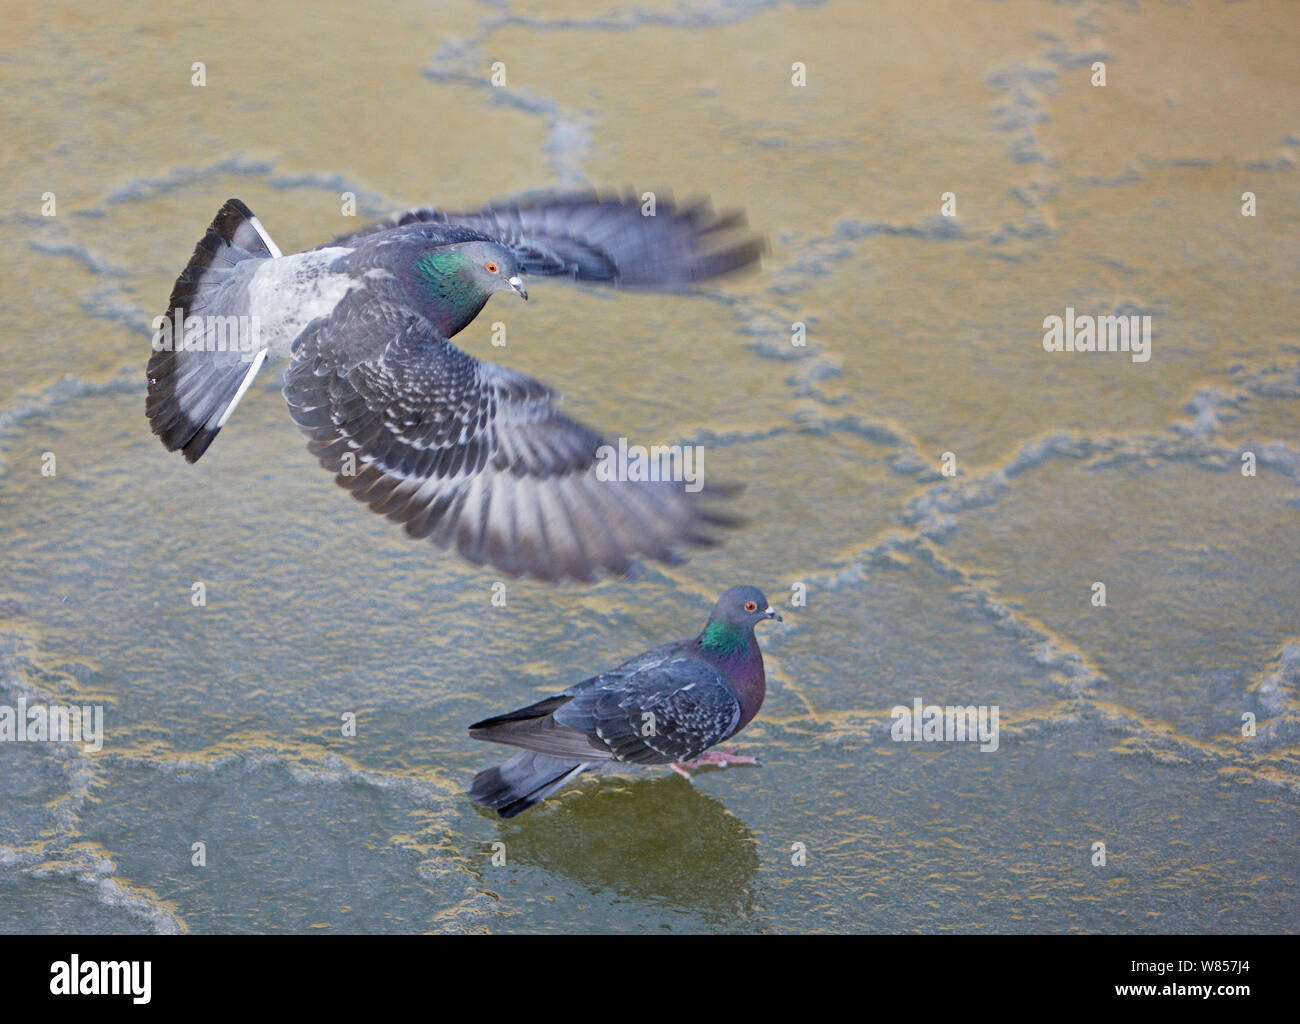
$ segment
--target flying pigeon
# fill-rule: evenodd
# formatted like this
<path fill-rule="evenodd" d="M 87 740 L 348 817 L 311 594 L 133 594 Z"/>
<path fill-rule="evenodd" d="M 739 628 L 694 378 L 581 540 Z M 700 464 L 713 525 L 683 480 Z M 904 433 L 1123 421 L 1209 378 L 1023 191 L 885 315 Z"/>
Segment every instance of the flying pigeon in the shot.
<path fill-rule="evenodd" d="M 508 818 L 523 812 L 587 769 L 613 763 L 669 765 L 689 779 L 686 769 L 704 764 L 755 763 L 755 759 L 707 749 L 733 736 L 753 719 L 766 697 L 763 658 L 752 628 L 763 619 L 783 620 L 757 588 L 739 585 L 719 598 L 703 631 L 694 639 L 663 646 L 527 707 L 475 723 L 468 728 L 472 738 L 523 748 L 521 752 L 500 766 L 478 772 L 468 790 L 471 800 Z"/>
<path fill-rule="evenodd" d="M 538 380 L 469 355 L 451 343 L 497 291 L 528 298 L 524 274 L 550 275 L 629 288 L 671 290 L 752 266 L 762 253 L 763 240 L 745 232 L 742 213 L 714 214 L 706 202 L 677 206 L 661 198 L 652 217 L 635 200 L 591 194 L 526 195 L 462 215 L 416 208 L 316 249 L 284 256 L 247 206 L 233 198 L 222 207 L 175 284 L 168 312 L 155 320 L 154 351 L 148 363 L 147 414 L 154 434 L 192 463 L 202 456 L 231 415 L 268 356 L 288 357 L 282 393 L 312 452 L 352 495 L 420 537 L 512 575 L 592 580 L 605 571 L 623 575 L 635 556 L 678 562 L 677 544 L 714 544 L 709 528 L 736 524 L 715 506 L 727 489 L 688 487 L 681 481 L 601 478 L 597 464 L 604 441 L 598 433 L 557 411 L 559 396 Z"/>

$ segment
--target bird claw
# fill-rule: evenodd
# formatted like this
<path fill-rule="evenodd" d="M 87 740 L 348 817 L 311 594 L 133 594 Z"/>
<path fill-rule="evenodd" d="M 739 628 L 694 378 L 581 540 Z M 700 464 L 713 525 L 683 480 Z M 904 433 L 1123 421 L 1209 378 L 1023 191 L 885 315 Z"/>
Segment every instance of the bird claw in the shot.
<path fill-rule="evenodd" d="M 706 764 L 713 764 L 723 767 L 732 764 L 759 765 L 759 761 L 756 757 L 747 755 L 738 755 L 736 748 L 726 751 L 709 751 L 702 755 L 700 760 Z"/>
<path fill-rule="evenodd" d="M 692 778 L 685 768 L 695 769 L 708 766 L 713 766 L 724 768 L 732 764 L 741 764 L 756 765 L 761 764 L 756 757 L 737 754 L 735 748 L 728 751 L 707 751 L 694 760 L 678 762 L 672 764 L 673 769 L 686 778 Z"/>

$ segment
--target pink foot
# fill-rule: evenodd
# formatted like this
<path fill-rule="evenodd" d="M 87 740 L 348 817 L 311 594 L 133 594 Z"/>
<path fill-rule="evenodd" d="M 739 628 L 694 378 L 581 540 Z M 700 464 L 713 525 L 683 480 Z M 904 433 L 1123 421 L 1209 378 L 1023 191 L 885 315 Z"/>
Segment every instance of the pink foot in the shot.
<path fill-rule="evenodd" d="M 680 765 L 691 768 L 697 768 L 705 766 L 712 766 L 725 767 L 731 764 L 744 764 L 755 765 L 759 764 L 757 758 L 745 755 L 738 755 L 734 748 L 729 751 L 707 751 L 696 760 L 679 762 Z M 674 769 L 681 770 L 675 763 Z"/>
<path fill-rule="evenodd" d="M 691 774 L 677 763 L 671 763 L 670 766 L 673 770 L 689 782 L 692 780 Z M 686 763 L 694 765 L 694 762 L 688 762 Z"/>

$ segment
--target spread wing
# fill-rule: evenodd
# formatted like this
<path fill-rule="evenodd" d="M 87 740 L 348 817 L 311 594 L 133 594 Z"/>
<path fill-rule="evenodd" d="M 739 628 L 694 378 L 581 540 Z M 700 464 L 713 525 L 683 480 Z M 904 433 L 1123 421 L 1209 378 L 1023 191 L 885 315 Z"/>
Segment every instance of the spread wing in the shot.
<path fill-rule="evenodd" d="M 328 316 L 312 321 L 297 339 L 283 391 L 291 413 L 308 438 L 308 447 L 345 488 L 372 509 L 403 525 L 409 534 L 455 550 L 474 563 L 490 563 L 508 574 L 592 580 L 603 570 L 623 574 L 636 556 L 677 562 L 676 545 L 714 543 L 706 529 L 735 522 L 709 508 L 709 490 L 688 493 L 681 482 L 599 481 L 594 467 L 601 437 L 558 411 L 556 394 L 531 377 L 476 359 L 454 346 L 408 305 L 394 279 L 380 276 L 349 292 Z"/>
<path fill-rule="evenodd" d="M 348 247 L 367 235 L 414 223 L 441 224 L 458 227 L 495 241 L 512 250 L 525 272 L 648 289 L 669 289 L 731 273 L 756 263 L 764 250 L 763 240 L 744 229 L 744 215 L 738 211 L 716 215 L 704 200 L 677 207 L 668 196 L 656 197 L 653 216 L 639 197 L 604 196 L 591 192 L 571 194 L 537 193 L 499 201 L 470 213 L 448 213 L 431 208 L 415 208 L 330 244 Z"/>

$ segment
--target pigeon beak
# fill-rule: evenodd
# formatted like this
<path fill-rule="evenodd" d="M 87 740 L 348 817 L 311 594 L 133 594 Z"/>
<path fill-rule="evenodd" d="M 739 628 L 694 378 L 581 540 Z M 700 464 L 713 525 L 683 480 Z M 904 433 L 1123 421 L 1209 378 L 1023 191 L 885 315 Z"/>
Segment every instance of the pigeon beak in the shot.
<path fill-rule="evenodd" d="M 509 278 L 508 283 L 515 292 L 524 300 L 528 301 L 528 294 L 525 286 L 520 276 L 516 275 Z"/>
<path fill-rule="evenodd" d="M 783 618 L 774 608 L 769 605 L 765 611 L 765 617 L 769 619 L 774 619 L 779 622 L 783 622 Z"/>

